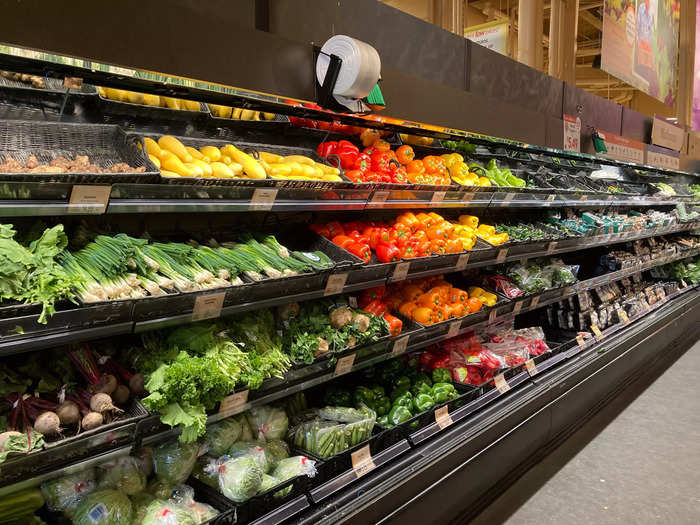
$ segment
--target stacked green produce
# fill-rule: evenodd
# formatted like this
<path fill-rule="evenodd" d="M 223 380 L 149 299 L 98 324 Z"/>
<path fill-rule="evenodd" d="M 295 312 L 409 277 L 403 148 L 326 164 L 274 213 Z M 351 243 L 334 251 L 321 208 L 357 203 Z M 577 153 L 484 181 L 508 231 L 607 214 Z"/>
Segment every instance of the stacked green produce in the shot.
<path fill-rule="evenodd" d="M 487 177 L 493 186 L 522 188 L 526 186 L 526 181 L 523 179 L 514 175 L 509 168 L 499 169 L 495 160 L 496 159 L 490 159 L 484 167 L 476 163 L 470 163 L 468 166 L 470 172 L 474 172 L 479 176 Z"/>
<path fill-rule="evenodd" d="M 532 224 L 518 224 L 514 225 L 504 224 L 496 224 L 495 227 L 496 233 L 507 233 L 511 241 L 523 242 L 543 240 L 552 236 L 549 235 L 541 229 Z"/>
<path fill-rule="evenodd" d="M 692 261 L 679 261 L 658 267 L 652 268 L 651 272 L 654 277 L 667 279 L 682 280 L 690 284 L 700 284 L 700 258 L 697 258 Z"/>
<path fill-rule="evenodd" d="M 557 286 L 564 286 L 572 284 L 576 281 L 576 275 L 578 271 L 578 266 L 565 265 L 560 259 L 530 259 L 523 263 L 517 263 L 509 265 L 506 272 L 506 276 L 522 290 L 527 293 L 536 293 Z"/>
<path fill-rule="evenodd" d="M 330 405 L 343 406 L 353 406 L 359 409 L 367 407 L 373 410 L 378 417 L 377 423 L 385 427 L 391 427 L 404 422 L 436 405 L 449 401 L 458 395 L 455 388 L 452 384 L 449 370 L 442 368 L 434 369 L 431 377 L 417 370 L 417 361 L 405 366 L 401 360 L 392 360 L 378 369 L 368 368 L 362 371 L 360 376 L 353 381 L 353 385 L 348 387 L 335 385 L 326 389 L 323 400 Z"/>

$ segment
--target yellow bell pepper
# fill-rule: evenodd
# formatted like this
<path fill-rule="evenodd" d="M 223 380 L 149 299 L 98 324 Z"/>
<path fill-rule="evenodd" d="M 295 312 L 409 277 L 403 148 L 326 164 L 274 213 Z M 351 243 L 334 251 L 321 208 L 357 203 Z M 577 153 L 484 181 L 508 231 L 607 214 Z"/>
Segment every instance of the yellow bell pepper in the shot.
<path fill-rule="evenodd" d="M 479 221 L 478 217 L 470 215 L 465 214 L 458 217 L 459 224 L 467 226 L 471 228 L 477 228 L 479 225 Z"/>
<path fill-rule="evenodd" d="M 489 179 L 485 177 L 478 177 L 477 181 L 479 186 L 488 187 L 492 186 L 491 185 L 491 183 Z"/>
<path fill-rule="evenodd" d="M 475 286 L 471 286 L 469 287 L 468 287 L 467 291 L 470 297 L 475 297 L 479 298 L 485 292 L 482 288 Z"/>
<path fill-rule="evenodd" d="M 499 245 L 505 243 L 509 241 L 509 235 L 504 232 L 499 234 L 491 235 L 490 240 L 491 244 Z"/>
<path fill-rule="evenodd" d="M 478 226 L 477 230 L 477 234 L 495 235 L 495 227 L 490 225 L 482 224 Z"/>
<path fill-rule="evenodd" d="M 498 299 L 496 295 L 492 293 L 482 290 L 482 292 L 479 298 L 485 305 L 490 307 L 495 305 Z"/>

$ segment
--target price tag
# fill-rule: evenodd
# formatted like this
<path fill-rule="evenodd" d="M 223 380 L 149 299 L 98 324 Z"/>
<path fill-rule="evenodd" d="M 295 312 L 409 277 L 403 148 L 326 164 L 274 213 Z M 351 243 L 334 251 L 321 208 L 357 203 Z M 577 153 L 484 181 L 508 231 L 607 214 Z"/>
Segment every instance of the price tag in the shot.
<path fill-rule="evenodd" d="M 373 203 L 384 203 L 388 199 L 390 192 L 388 191 L 378 191 L 373 194 L 371 201 Z"/>
<path fill-rule="evenodd" d="M 580 142 L 581 122 L 580 118 L 572 115 L 564 114 L 563 117 L 563 124 L 564 140 L 563 145 L 565 150 L 580 152 Z"/>
<path fill-rule="evenodd" d="M 526 369 L 531 377 L 537 374 L 538 372 L 534 359 L 531 358 L 526 361 L 525 364 Z"/>
<path fill-rule="evenodd" d="M 466 254 L 461 254 L 458 258 L 455 268 L 458 271 L 462 271 L 467 267 L 470 255 L 469 253 L 464 253 Z"/>
<path fill-rule="evenodd" d="M 192 321 L 198 321 L 208 319 L 216 318 L 220 317 L 221 311 L 226 293 L 224 292 L 197 296 L 196 298 L 192 313 Z"/>
<path fill-rule="evenodd" d="M 555 194 L 551 194 L 547 196 L 546 202 L 553 202 L 555 199 L 556 195 Z"/>
<path fill-rule="evenodd" d="M 266 211 L 271 209 L 275 201 L 278 192 L 278 188 L 256 188 L 251 199 L 249 209 L 255 211 Z"/>
<path fill-rule="evenodd" d="M 569 295 L 573 295 L 573 288 L 571 287 L 567 287 L 562 290 L 562 292 L 561 297 L 564 298 L 568 297 Z"/>
<path fill-rule="evenodd" d="M 681 288 L 686 288 L 688 285 L 682 278 L 680 282 Z"/>
<path fill-rule="evenodd" d="M 400 355 L 406 352 L 409 336 L 405 336 L 395 341 L 392 350 L 392 355 Z"/>
<path fill-rule="evenodd" d="M 506 193 L 503 199 L 504 204 L 505 203 L 512 201 L 515 196 L 515 193 Z"/>
<path fill-rule="evenodd" d="M 530 306 L 530 309 L 534 309 L 538 306 L 540 298 L 540 296 L 538 295 L 532 298 Z"/>
<path fill-rule="evenodd" d="M 351 454 L 351 458 L 353 469 L 357 478 L 359 478 L 376 468 L 371 455 L 369 444 L 368 444 Z"/>
<path fill-rule="evenodd" d="M 431 200 L 432 205 L 433 204 L 437 204 L 441 203 L 444 199 L 446 194 L 446 191 L 437 191 L 433 193 Z"/>
<path fill-rule="evenodd" d="M 546 255 L 551 255 L 554 251 L 555 250 L 558 243 L 555 241 L 553 241 L 549 243 L 547 248 Z"/>
<path fill-rule="evenodd" d="M 627 314 L 624 310 L 618 308 L 617 313 L 619 318 L 624 324 L 628 324 L 630 322 L 629 318 Z"/>
<path fill-rule="evenodd" d="M 409 271 L 410 266 L 410 262 L 401 262 L 396 265 L 391 278 L 392 281 L 404 281 Z"/>
<path fill-rule="evenodd" d="M 337 294 L 341 293 L 344 287 L 347 280 L 348 274 L 346 273 L 339 274 L 333 274 L 329 276 L 326 287 L 324 292 L 324 296 Z"/>
<path fill-rule="evenodd" d="M 82 87 L 83 79 L 79 77 L 65 77 L 63 81 L 63 87 L 69 89 L 74 89 L 78 90 Z"/>
<path fill-rule="evenodd" d="M 510 390 L 510 386 L 505 379 L 503 374 L 498 375 L 494 377 L 494 382 L 497 389 L 498 389 L 500 393 L 504 393 Z"/>
<path fill-rule="evenodd" d="M 352 296 L 348 297 L 348 303 L 351 308 L 357 308 L 358 306 L 357 298 L 355 296 Z"/>
<path fill-rule="evenodd" d="M 441 430 L 453 424 L 453 422 L 449 414 L 448 407 L 446 404 L 445 406 L 441 407 L 434 412 L 435 418 L 436 423 Z"/>
<path fill-rule="evenodd" d="M 495 321 L 497 312 L 496 309 L 492 309 L 489 314 L 489 318 L 488 319 L 489 323 L 493 323 Z"/>
<path fill-rule="evenodd" d="M 239 408 L 243 406 L 247 403 L 249 392 L 249 390 L 246 390 L 230 395 L 226 397 L 221 401 L 219 409 L 219 413 L 228 412 Z"/>
<path fill-rule="evenodd" d="M 597 337 L 601 337 L 602 335 L 602 333 L 598 326 L 594 324 L 595 325 L 591 325 L 591 332 Z"/>
<path fill-rule="evenodd" d="M 338 359 L 334 372 L 334 377 L 335 377 L 349 373 L 352 369 L 356 355 L 355 353 L 346 356 Z"/>
<path fill-rule="evenodd" d="M 579 200 L 581 202 L 583 202 L 587 200 L 587 195 L 582 195 Z"/>
<path fill-rule="evenodd" d="M 467 203 L 471 202 L 475 195 L 475 193 L 471 192 L 473 193 L 464 193 L 461 197 L 461 202 L 463 203 Z"/>
<path fill-rule="evenodd" d="M 111 186 L 93 185 L 74 185 L 71 190 L 68 213 L 94 213 L 98 214 L 105 213 L 108 204 L 111 191 Z M 86 209 L 87 205 L 97 207 L 91 210 Z"/>
<path fill-rule="evenodd" d="M 583 335 L 579 334 L 576 337 L 576 341 L 579 347 L 581 347 L 585 346 L 585 341 L 583 337 Z"/>
<path fill-rule="evenodd" d="M 449 326 L 448 333 L 448 337 L 452 338 L 453 337 L 457 336 L 461 327 L 462 322 L 460 319 L 459 321 L 455 321 L 450 324 Z"/>
<path fill-rule="evenodd" d="M 608 201 L 612 201 L 614 199 L 614 195 L 608 195 L 606 199 Z"/>
<path fill-rule="evenodd" d="M 519 314 L 522 308 L 523 302 L 524 301 L 517 301 L 514 306 L 513 312 L 515 315 Z"/>
<path fill-rule="evenodd" d="M 500 263 L 504 262 L 507 256 L 508 250 L 508 248 L 504 248 L 499 250 L 497 255 L 496 262 L 496 263 Z"/>

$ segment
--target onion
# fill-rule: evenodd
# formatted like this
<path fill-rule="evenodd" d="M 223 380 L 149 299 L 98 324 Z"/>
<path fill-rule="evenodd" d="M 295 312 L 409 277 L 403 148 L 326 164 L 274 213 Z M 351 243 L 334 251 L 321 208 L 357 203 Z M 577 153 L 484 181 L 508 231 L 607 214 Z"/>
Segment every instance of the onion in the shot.
<path fill-rule="evenodd" d="M 35 420 L 34 427 L 38 432 L 46 436 L 54 436 L 60 434 L 61 430 L 60 425 L 60 420 L 57 414 L 50 411 L 46 411 L 39 415 Z"/>
<path fill-rule="evenodd" d="M 110 395 L 114 392 L 118 385 L 117 379 L 114 375 L 110 374 L 104 374 L 98 379 L 97 383 L 93 384 L 90 388 L 91 393 L 104 393 Z"/>
<path fill-rule="evenodd" d="M 104 393 L 97 393 L 91 397 L 90 402 L 90 409 L 95 412 L 103 413 L 111 411 L 122 412 L 119 408 L 115 407 L 112 402 L 112 398 L 108 394 Z"/>
<path fill-rule="evenodd" d="M 5 443 L 6 442 L 8 438 L 14 435 L 21 435 L 21 433 L 17 431 L 5 431 L 7 432 L 0 433 L 0 451 L 3 451 Z"/>
<path fill-rule="evenodd" d="M 77 404 L 72 401 L 68 400 L 62 403 L 57 409 L 56 412 L 62 425 L 73 425 L 77 424 L 80 420 L 80 413 Z"/>
<path fill-rule="evenodd" d="M 119 385 L 115 390 L 112 396 L 114 402 L 118 405 L 123 405 L 128 402 L 130 397 L 131 393 L 128 387 L 124 385 Z"/>
<path fill-rule="evenodd" d="M 128 386 L 132 393 L 138 397 L 142 396 L 145 392 L 145 379 L 142 373 L 136 373 L 130 378 Z"/>
<path fill-rule="evenodd" d="M 84 430 L 91 430 L 100 426 L 103 422 L 103 417 L 101 413 L 95 412 L 90 412 L 84 416 L 82 420 L 81 425 Z"/>

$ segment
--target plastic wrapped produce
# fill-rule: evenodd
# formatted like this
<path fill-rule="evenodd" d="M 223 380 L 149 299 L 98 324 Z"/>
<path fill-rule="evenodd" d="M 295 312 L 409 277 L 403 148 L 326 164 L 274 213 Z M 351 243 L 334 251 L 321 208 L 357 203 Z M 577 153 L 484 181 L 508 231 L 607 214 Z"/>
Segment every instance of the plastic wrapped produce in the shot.
<path fill-rule="evenodd" d="M 42 483 L 40 488 L 48 509 L 53 512 L 63 512 L 67 517 L 72 517 L 80 500 L 97 489 L 96 476 L 95 469 L 87 469 L 87 470 Z"/>
<path fill-rule="evenodd" d="M 246 442 L 237 442 L 232 445 L 225 459 L 242 457 L 247 456 L 253 458 L 257 465 L 263 472 L 267 472 L 270 468 L 269 459 L 261 443 L 251 441 Z"/>
<path fill-rule="evenodd" d="M 241 434 L 241 423 L 234 418 L 229 418 L 208 426 L 203 441 L 203 450 L 210 455 L 218 457 L 226 453 L 233 443 L 237 442 Z"/>
<path fill-rule="evenodd" d="M 139 467 L 144 476 L 147 478 L 153 473 L 153 447 L 140 447 L 139 451 L 132 457 L 136 458 L 139 464 Z"/>
<path fill-rule="evenodd" d="M 369 408 L 358 409 L 343 407 L 326 407 L 312 411 L 317 417 L 300 423 L 289 429 L 288 438 L 294 445 L 322 458 L 327 458 L 337 454 L 369 438 L 376 420 L 376 413 Z"/>
<path fill-rule="evenodd" d="M 253 497 L 259 490 L 261 485 L 264 472 L 258 465 L 253 457 L 249 456 L 245 456 L 233 459 L 229 459 L 218 467 L 219 475 L 219 488 L 223 495 L 235 502 L 241 503 Z"/>
<path fill-rule="evenodd" d="M 304 476 L 313 477 L 316 475 L 315 462 L 304 456 L 293 456 L 280 461 L 272 474 L 280 484 L 298 476 Z M 275 497 L 284 497 L 291 491 L 292 487 L 291 485 L 275 493 Z"/>
<path fill-rule="evenodd" d="M 265 492 L 277 486 L 280 482 L 278 479 L 268 474 L 264 474 L 263 476 L 261 485 L 259 489 L 259 493 Z"/>
<path fill-rule="evenodd" d="M 198 523 L 203 523 L 206 521 L 215 517 L 219 514 L 215 508 L 208 504 L 195 501 L 187 505 L 194 513 L 198 518 Z"/>
<path fill-rule="evenodd" d="M 144 525 L 198 525 L 200 522 L 199 515 L 191 508 L 186 504 L 177 502 L 173 500 L 161 501 L 163 500 L 155 500 L 147 507 L 141 524 Z"/>
<path fill-rule="evenodd" d="M 137 458 L 130 456 L 126 456 L 104 463 L 99 466 L 100 473 L 98 487 L 100 489 L 113 489 L 118 490 L 128 495 L 136 494 L 143 491 L 146 487 L 146 477 L 143 473 L 142 466 Z"/>
<path fill-rule="evenodd" d="M 206 466 L 217 460 L 213 456 L 206 455 L 198 458 L 192 473 L 191 475 L 203 483 L 215 488 L 218 487 L 218 472 L 215 471 L 211 472 Z"/>
<path fill-rule="evenodd" d="M 133 513 L 133 524 L 140 524 L 144 518 L 147 507 L 157 498 L 154 495 L 148 492 L 141 492 L 130 496 Z"/>
<path fill-rule="evenodd" d="M 270 469 L 274 469 L 280 460 L 289 457 L 289 448 L 286 442 L 278 439 L 267 441 L 263 446 L 268 457 L 268 461 L 270 465 Z"/>
<path fill-rule="evenodd" d="M 238 440 L 241 441 L 252 441 L 254 438 L 253 431 L 252 431 L 245 414 L 239 414 L 232 419 L 236 420 L 240 425 L 241 431 Z"/>
<path fill-rule="evenodd" d="M 153 456 L 154 470 L 157 480 L 174 485 L 178 485 L 185 481 L 192 471 L 198 456 L 201 447 L 196 443 L 181 443 L 173 441 L 159 445 L 155 448 Z"/>
<path fill-rule="evenodd" d="M 246 414 L 246 418 L 253 433 L 253 437 L 260 440 L 281 439 L 285 437 L 288 427 L 288 419 L 284 409 L 273 407 L 269 405 L 251 409 Z"/>
<path fill-rule="evenodd" d="M 73 525 L 125 525 L 130 524 L 133 516 L 133 508 L 130 500 L 128 496 L 116 490 L 107 489 L 109 490 L 98 490 L 84 497 L 77 506 L 73 520 Z"/>

